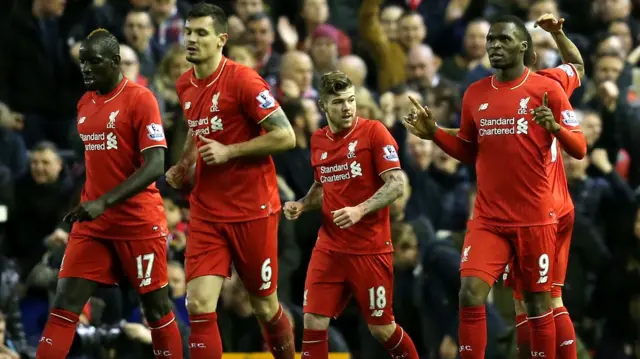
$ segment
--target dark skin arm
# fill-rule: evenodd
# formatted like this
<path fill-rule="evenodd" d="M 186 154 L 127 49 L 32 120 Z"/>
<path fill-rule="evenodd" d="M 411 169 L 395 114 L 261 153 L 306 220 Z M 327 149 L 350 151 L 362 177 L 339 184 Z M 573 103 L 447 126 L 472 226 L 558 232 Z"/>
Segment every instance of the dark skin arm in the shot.
<path fill-rule="evenodd" d="M 154 182 L 164 173 L 164 169 L 165 147 L 153 147 L 143 151 L 144 164 L 137 170 L 126 180 L 98 199 L 81 203 L 77 206 L 64 217 L 64 221 L 69 223 L 95 220 L 109 208 L 120 203 L 137 194 Z"/>
<path fill-rule="evenodd" d="M 321 184 L 315 181 L 312 186 L 304 197 L 299 200 L 303 207 L 302 208 L 303 211 L 310 211 L 320 209 L 322 205 L 323 197 L 323 189 Z"/>

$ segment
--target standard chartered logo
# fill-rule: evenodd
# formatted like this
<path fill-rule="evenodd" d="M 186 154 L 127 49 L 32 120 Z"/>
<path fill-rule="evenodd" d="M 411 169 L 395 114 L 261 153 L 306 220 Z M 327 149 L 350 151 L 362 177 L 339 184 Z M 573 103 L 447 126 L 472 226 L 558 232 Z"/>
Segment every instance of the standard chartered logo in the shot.
<path fill-rule="evenodd" d="M 478 132 L 479 136 L 511 135 L 524 135 L 528 134 L 528 122 L 524 117 L 517 120 L 513 117 L 509 118 L 485 119 L 479 120 L 479 128 Z"/>
<path fill-rule="evenodd" d="M 519 134 L 528 134 L 528 123 L 525 118 L 520 118 L 517 122 L 517 129 L 516 133 Z"/>
<path fill-rule="evenodd" d="M 116 137 L 113 133 L 109 133 L 107 136 L 107 140 L 106 145 L 107 150 L 116 149 L 118 149 L 118 142 Z"/>
<path fill-rule="evenodd" d="M 80 134 L 81 139 L 84 143 L 85 151 L 95 151 L 114 150 L 118 150 L 118 142 L 117 137 L 112 131 L 107 134 L 103 133 Z"/>
<path fill-rule="evenodd" d="M 353 161 L 350 165 L 350 169 L 352 177 L 355 177 L 362 176 L 362 171 L 360 163 Z"/>
<path fill-rule="evenodd" d="M 328 183 L 341 181 L 346 180 L 357 177 L 363 176 L 362 168 L 360 163 L 356 161 L 347 162 L 340 164 L 331 165 L 327 166 L 320 166 L 320 173 L 321 171 L 320 182 L 323 183 Z"/>

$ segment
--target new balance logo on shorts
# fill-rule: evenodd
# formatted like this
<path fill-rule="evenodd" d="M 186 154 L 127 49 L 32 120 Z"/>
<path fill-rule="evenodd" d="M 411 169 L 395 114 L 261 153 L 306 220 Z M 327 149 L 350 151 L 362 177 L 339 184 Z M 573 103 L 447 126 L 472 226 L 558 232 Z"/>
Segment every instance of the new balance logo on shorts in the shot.
<path fill-rule="evenodd" d="M 560 347 L 567 346 L 569 346 L 573 344 L 574 342 L 574 340 L 568 340 L 564 341 L 564 342 L 560 344 Z"/>
<path fill-rule="evenodd" d="M 383 310 L 374 310 L 371 315 L 373 317 L 381 317 L 383 314 Z"/>

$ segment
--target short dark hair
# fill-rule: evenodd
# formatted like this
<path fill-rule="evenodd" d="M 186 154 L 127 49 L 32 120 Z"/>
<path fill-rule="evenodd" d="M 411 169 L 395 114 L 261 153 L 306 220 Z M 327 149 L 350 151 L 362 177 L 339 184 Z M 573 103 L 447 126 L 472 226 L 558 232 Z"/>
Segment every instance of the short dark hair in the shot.
<path fill-rule="evenodd" d="M 320 83 L 320 96 L 323 100 L 326 96 L 335 95 L 344 91 L 353 86 L 351 79 L 347 75 L 340 71 L 333 71 L 325 73 L 321 78 Z"/>
<path fill-rule="evenodd" d="M 31 152 L 40 152 L 49 150 L 57 154 L 59 153 L 58 148 L 53 142 L 49 141 L 41 141 L 34 145 L 34 146 L 31 150 Z"/>
<path fill-rule="evenodd" d="M 103 54 L 110 57 L 119 55 L 120 49 L 119 42 L 116 37 L 107 30 L 103 28 L 99 28 L 94 30 L 89 34 L 85 40 L 86 44 L 97 44 L 101 49 Z"/>
<path fill-rule="evenodd" d="M 228 28 L 227 21 L 227 17 L 224 11 L 219 7 L 215 5 L 204 2 L 199 2 L 193 6 L 187 15 L 187 19 L 206 17 L 211 17 L 214 22 L 214 28 L 217 33 L 226 33 Z"/>
<path fill-rule="evenodd" d="M 499 23 L 509 23 L 514 24 L 516 28 L 520 39 L 526 41 L 528 45 L 524 55 L 524 65 L 529 66 L 533 65 L 534 59 L 534 50 L 532 38 L 530 33 L 527 29 L 525 24 L 519 17 L 511 15 L 501 15 L 491 20 L 491 25 Z"/>
<path fill-rule="evenodd" d="M 257 12 L 250 15 L 249 15 L 247 19 L 247 23 L 250 22 L 257 21 L 265 19 L 268 19 L 270 22 L 271 24 L 271 19 L 269 15 L 265 12 Z"/>

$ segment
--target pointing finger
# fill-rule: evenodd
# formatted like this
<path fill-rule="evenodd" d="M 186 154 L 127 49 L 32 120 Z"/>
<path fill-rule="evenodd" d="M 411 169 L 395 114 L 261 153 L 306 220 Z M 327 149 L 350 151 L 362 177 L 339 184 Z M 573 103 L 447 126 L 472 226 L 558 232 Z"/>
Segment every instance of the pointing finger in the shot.
<path fill-rule="evenodd" d="M 206 143 L 210 143 L 214 141 L 212 140 L 207 138 L 201 135 L 198 136 L 201 141 Z"/>
<path fill-rule="evenodd" d="M 416 99 L 412 96 L 407 96 L 414 105 L 418 111 L 424 112 L 424 109 Z"/>
<path fill-rule="evenodd" d="M 543 98 L 543 106 L 545 106 L 545 108 L 548 104 L 548 94 L 549 93 L 545 92 Z"/>

